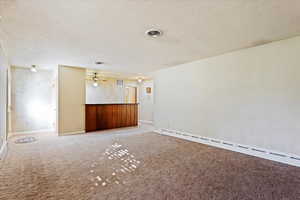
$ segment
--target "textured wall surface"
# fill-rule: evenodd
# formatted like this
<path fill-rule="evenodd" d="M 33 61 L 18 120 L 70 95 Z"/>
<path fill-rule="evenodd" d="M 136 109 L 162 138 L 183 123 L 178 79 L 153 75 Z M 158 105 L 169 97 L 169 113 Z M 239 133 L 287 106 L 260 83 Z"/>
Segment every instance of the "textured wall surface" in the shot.
<path fill-rule="evenodd" d="M 7 96 L 7 73 L 8 64 L 1 47 L 0 45 L 0 150 L 6 138 L 6 123 L 7 125 L 6 116 Z"/>
<path fill-rule="evenodd" d="M 230 53 L 190 63 L 159 71 L 155 75 L 155 108 L 154 112 L 155 118 L 155 127 L 160 128 L 167 128 L 185 131 L 200 135 L 273 150 L 300 155 L 300 92 L 300 61 L 299 57 L 300 47 L 300 36 L 290 39 Z"/>
<path fill-rule="evenodd" d="M 140 120 L 151 121 L 153 121 L 153 95 L 154 91 L 153 90 L 154 88 L 153 81 L 145 81 L 141 83 L 139 87 L 140 91 L 139 96 L 140 107 L 139 105 L 140 110 L 139 115 L 140 113 Z M 151 88 L 151 92 L 149 95 L 146 91 L 147 86 Z"/>
<path fill-rule="evenodd" d="M 54 129 L 55 123 L 55 92 L 53 76 L 53 71 L 39 70 L 35 74 L 28 69 L 24 68 L 12 67 L 12 86 L 11 90 L 12 94 L 12 132 L 21 132 L 41 130 L 50 129 Z"/>
<path fill-rule="evenodd" d="M 59 90 L 58 97 L 58 131 L 59 135 L 73 134 L 77 133 L 81 133 L 85 131 L 85 109 L 86 87 L 85 83 L 86 75 L 85 76 L 86 70 L 83 68 L 67 66 L 59 66 L 58 73 L 58 92 Z"/>

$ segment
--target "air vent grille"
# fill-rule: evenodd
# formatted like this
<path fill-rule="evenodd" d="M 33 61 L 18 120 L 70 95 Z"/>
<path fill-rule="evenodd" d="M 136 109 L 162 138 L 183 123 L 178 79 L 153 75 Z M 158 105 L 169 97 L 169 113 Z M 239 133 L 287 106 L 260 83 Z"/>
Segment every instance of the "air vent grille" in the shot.
<path fill-rule="evenodd" d="M 117 85 L 117 86 L 122 87 L 123 87 L 124 83 L 124 81 L 122 80 L 118 80 L 116 81 Z"/>

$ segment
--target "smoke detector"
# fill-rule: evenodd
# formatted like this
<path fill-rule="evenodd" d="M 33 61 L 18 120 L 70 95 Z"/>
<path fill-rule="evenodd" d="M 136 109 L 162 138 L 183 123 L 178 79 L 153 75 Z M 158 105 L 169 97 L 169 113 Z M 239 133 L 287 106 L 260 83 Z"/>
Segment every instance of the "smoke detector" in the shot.
<path fill-rule="evenodd" d="M 161 30 L 157 29 L 149 29 L 151 30 L 147 30 L 145 34 L 149 36 L 149 37 L 156 38 L 162 36 L 163 32 Z"/>

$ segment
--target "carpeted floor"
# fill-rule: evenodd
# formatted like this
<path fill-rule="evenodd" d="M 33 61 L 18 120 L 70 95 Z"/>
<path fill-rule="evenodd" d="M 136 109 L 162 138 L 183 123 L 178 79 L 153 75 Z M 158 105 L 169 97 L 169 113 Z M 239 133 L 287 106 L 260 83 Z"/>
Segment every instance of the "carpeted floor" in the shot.
<path fill-rule="evenodd" d="M 151 132 L 141 134 L 137 131 L 117 132 L 94 133 L 82 135 L 59 137 L 49 134 L 37 136 L 37 141 L 33 143 L 21 144 L 13 143 L 18 138 L 12 138 L 9 142 L 9 153 L 1 165 L 0 178 L 0 200 L 108 200 L 117 199 L 124 200 L 128 199 L 145 200 L 183 200 L 187 199 L 204 200 L 258 200 L 262 199 L 275 200 L 300 199 L 300 168 L 290 166 L 241 154 L 161 135 Z"/>

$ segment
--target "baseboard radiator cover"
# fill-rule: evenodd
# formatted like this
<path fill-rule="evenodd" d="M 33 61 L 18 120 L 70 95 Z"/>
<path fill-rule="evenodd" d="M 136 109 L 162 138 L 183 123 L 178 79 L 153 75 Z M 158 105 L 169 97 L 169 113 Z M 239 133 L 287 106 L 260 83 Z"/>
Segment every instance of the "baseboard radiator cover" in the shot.
<path fill-rule="evenodd" d="M 227 141 L 223 141 L 223 140 L 206 137 L 204 137 L 181 131 L 176 130 L 164 129 L 156 129 L 155 132 L 163 135 L 167 135 L 195 142 L 212 146 L 229 150 L 249 155 L 274 161 L 287 164 L 294 166 L 300 167 L 300 156 L 296 155 L 283 153 L 271 150 L 264 149 L 247 145 L 239 144 Z"/>

